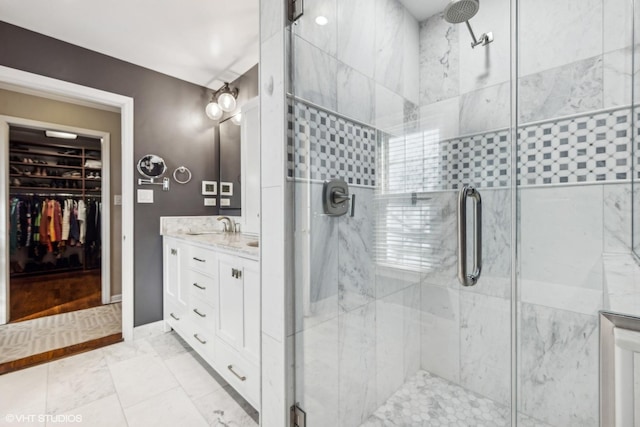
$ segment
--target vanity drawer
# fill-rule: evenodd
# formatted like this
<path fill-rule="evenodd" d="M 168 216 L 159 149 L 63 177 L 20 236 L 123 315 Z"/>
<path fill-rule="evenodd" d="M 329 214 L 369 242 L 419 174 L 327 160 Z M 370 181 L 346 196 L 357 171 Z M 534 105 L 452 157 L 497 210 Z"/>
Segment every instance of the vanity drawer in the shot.
<path fill-rule="evenodd" d="M 216 253 L 213 251 L 189 245 L 187 247 L 186 260 L 187 268 L 197 270 L 211 275 L 215 274 Z"/>
<path fill-rule="evenodd" d="M 185 270 L 184 275 L 184 281 L 185 285 L 188 289 L 189 295 L 189 301 L 194 302 L 203 301 L 215 307 L 215 279 L 209 276 L 193 270 Z"/>
<path fill-rule="evenodd" d="M 190 346 L 195 350 L 211 365 L 215 360 L 215 342 L 213 330 L 204 329 L 199 325 L 191 323 L 191 326 L 188 332 L 181 334 Z"/>
<path fill-rule="evenodd" d="M 164 312 L 164 319 L 170 327 L 179 332 L 183 332 L 185 329 L 185 325 L 188 321 L 187 308 L 186 306 L 180 305 L 170 301 L 165 300 L 163 312 Z"/>
<path fill-rule="evenodd" d="M 192 301 L 189 305 L 189 310 L 187 314 L 189 321 L 204 331 L 210 332 L 211 334 L 215 334 L 215 309 L 210 305 L 203 301 Z"/>
<path fill-rule="evenodd" d="M 256 409 L 260 411 L 260 380 L 259 367 L 249 362 L 245 359 L 236 351 L 221 339 L 216 338 L 216 365 L 219 373 Z"/>

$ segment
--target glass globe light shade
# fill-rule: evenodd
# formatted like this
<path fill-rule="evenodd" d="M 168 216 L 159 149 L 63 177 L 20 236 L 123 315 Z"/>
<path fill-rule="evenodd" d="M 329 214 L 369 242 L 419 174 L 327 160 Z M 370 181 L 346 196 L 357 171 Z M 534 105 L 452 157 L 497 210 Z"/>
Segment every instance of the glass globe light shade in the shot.
<path fill-rule="evenodd" d="M 236 125 L 241 125 L 241 113 L 237 113 L 237 114 L 231 117 L 231 122 Z"/>
<path fill-rule="evenodd" d="M 222 117 L 223 113 L 223 112 L 220 106 L 215 102 L 210 102 L 206 107 L 205 111 L 207 116 L 211 119 L 214 120 L 218 120 Z"/>
<path fill-rule="evenodd" d="M 228 112 L 229 112 L 235 109 L 236 105 L 236 100 L 234 96 L 231 94 L 226 92 L 219 95 L 217 100 L 220 107 L 223 111 Z"/>

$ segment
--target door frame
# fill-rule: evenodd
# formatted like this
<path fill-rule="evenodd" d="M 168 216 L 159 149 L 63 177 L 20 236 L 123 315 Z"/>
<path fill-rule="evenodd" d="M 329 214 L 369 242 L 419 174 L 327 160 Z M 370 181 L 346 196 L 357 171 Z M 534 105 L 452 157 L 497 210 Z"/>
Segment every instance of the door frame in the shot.
<path fill-rule="evenodd" d="M 133 340 L 134 318 L 134 249 L 133 240 L 134 232 L 133 161 L 134 137 L 133 127 L 134 119 L 134 102 L 133 98 L 36 74 L 14 69 L 0 65 L 0 83 L 15 91 L 102 109 L 121 112 L 122 191 L 122 330 L 123 338 L 127 341 Z M 9 256 L 5 238 L 0 244 L 0 270 L 5 273 L 0 275 L 0 280 L 8 286 L 8 262 Z M 6 323 L 9 311 L 8 299 L 0 292 L 0 324 Z M 0 209 L 0 235 L 7 235 L 8 229 L 7 209 Z M 0 187 L 0 198 L 8 201 L 8 181 Z M 7 173 L 6 167 L 0 163 L 0 172 Z"/>

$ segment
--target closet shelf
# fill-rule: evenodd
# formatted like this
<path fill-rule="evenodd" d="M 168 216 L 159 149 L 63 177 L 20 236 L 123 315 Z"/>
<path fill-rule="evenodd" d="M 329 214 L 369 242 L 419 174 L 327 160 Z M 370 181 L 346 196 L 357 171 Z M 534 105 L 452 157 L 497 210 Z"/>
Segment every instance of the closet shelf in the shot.
<path fill-rule="evenodd" d="M 46 175 L 48 176 L 36 175 L 14 174 L 10 174 L 10 177 L 29 179 L 44 179 L 67 180 L 72 180 L 81 181 L 84 179 L 81 177 L 70 177 L 54 176 Z M 86 178 L 93 180 L 98 181 L 94 178 Z"/>
<path fill-rule="evenodd" d="M 24 149 L 12 148 L 11 153 L 15 155 L 20 154 L 29 159 L 29 155 L 40 156 L 58 157 L 65 158 L 82 159 L 85 157 L 81 154 L 77 155 L 67 154 L 55 152 L 44 150 L 28 150 Z M 29 162 L 24 164 L 30 164 Z"/>
<path fill-rule="evenodd" d="M 46 164 L 28 163 L 17 161 L 10 161 L 10 165 L 14 165 L 18 167 L 33 167 L 48 168 L 71 169 L 79 170 L 86 169 L 94 169 L 92 168 L 84 168 L 81 166 L 73 166 L 54 164 Z M 96 168 L 99 170 L 101 168 Z"/>
<path fill-rule="evenodd" d="M 23 186 L 11 186 L 9 191 L 18 190 L 23 190 L 28 192 L 39 191 L 37 192 L 46 191 L 57 192 L 61 192 L 68 193 L 66 192 L 82 193 L 84 189 L 80 188 L 64 188 L 56 187 L 58 188 L 49 187 L 45 187 Z"/>

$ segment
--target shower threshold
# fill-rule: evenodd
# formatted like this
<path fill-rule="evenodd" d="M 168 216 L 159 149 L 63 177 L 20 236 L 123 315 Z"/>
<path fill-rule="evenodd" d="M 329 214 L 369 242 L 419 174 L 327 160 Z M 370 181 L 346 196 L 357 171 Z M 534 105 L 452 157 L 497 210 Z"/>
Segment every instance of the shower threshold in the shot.
<path fill-rule="evenodd" d="M 361 427 L 414 426 L 426 427 L 431 426 L 459 426 L 463 427 L 478 426 L 494 427 L 510 425 L 510 413 L 508 407 L 499 404 L 492 400 L 470 391 L 456 384 L 425 371 L 418 371 L 362 424 Z M 550 427 L 549 425 L 524 415 L 519 415 L 518 425 L 528 427 Z"/>

